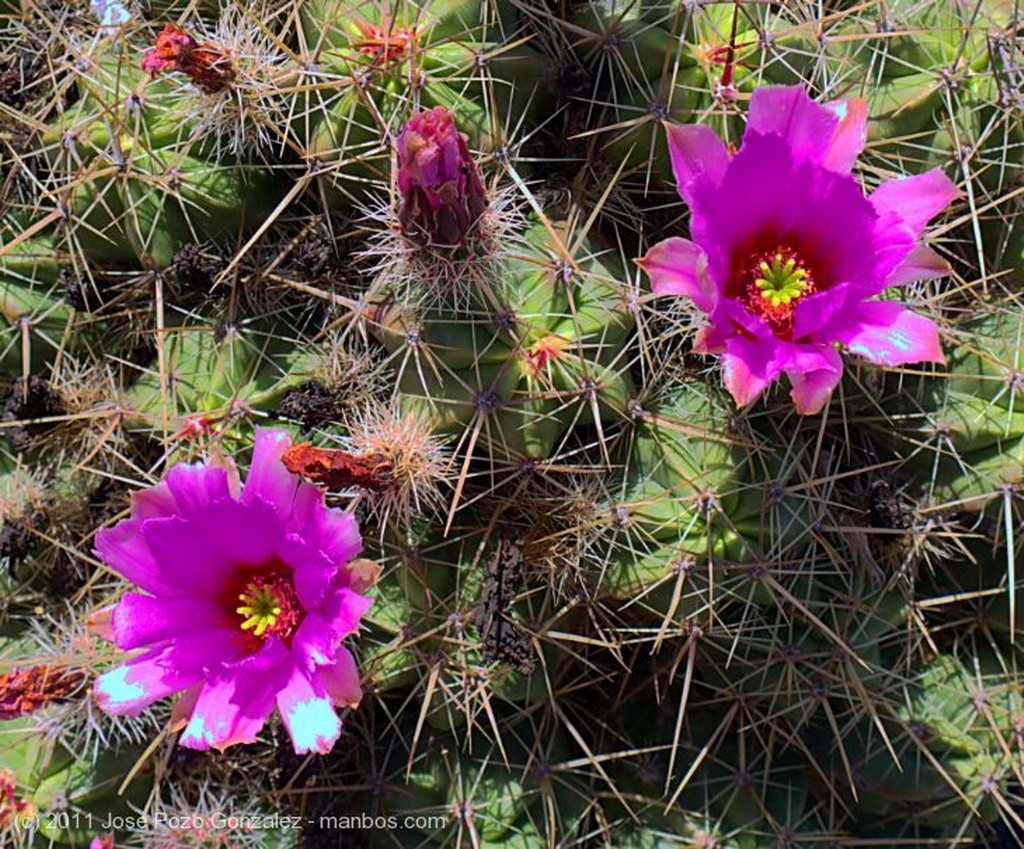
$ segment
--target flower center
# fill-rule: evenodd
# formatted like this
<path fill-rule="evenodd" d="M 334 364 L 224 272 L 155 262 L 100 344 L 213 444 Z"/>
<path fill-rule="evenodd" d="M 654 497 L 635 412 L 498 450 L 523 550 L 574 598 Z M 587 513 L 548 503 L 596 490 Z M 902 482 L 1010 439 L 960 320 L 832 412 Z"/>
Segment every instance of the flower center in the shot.
<path fill-rule="evenodd" d="M 747 273 L 747 281 L 741 299 L 747 309 L 767 322 L 778 336 L 787 336 L 792 333 L 795 307 L 798 302 L 815 291 L 815 283 L 807 266 L 793 249 L 785 245 L 779 245 L 775 249 L 755 255 Z"/>
<path fill-rule="evenodd" d="M 243 631 L 252 631 L 253 635 L 261 638 L 267 635 L 275 635 L 284 640 L 292 635 L 300 619 L 301 606 L 290 578 L 280 574 L 266 576 L 259 576 L 250 581 L 238 598 L 243 604 L 235 609 L 243 621 L 240 626 Z"/>

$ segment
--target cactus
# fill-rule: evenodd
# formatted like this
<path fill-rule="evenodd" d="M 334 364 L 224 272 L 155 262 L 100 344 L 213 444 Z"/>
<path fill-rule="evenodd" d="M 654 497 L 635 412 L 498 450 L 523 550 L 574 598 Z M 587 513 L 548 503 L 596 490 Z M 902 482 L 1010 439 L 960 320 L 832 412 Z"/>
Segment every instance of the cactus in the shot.
<path fill-rule="evenodd" d="M 0 842 L 17 846 L 440 846 L 770 849 L 781 846 L 993 846 L 1020 843 L 1020 543 L 1024 424 L 1021 301 L 1021 14 L 1011 2 L 754 2 L 387 0 L 229 0 L 69 3 L 0 3 L 0 805 Z M 364 691 L 330 695 L 342 725 L 336 743 L 295 748 L 291 712 L 218 751 L 187 748 L 202 736 L 182 730 L 198 713 L 186 686 L 130 718 L 106 715 L 90 688 L 126 660 L 107 639 L 124 627 L 122 600 L 140 592 L 109 552 L 130 513 L 164 510 L 169 486 L 183 473 L 245 478 L 258 426 L 292 439 L 276 473 L 315 484 L 363 540 L 352 574 L 373 599 L 349 645 Z M 869 297 L 898 302 L 941 333 L 945 361 L 923 365 L 829 340 L 827 357 L 842 356 L 842 380 L 818 413 L 771 387 L 738 394 L 735 359 L 721 356 L 715 332 L 739 346 L 768 322 L 780 351 L 798 332 L 779 317 L 794 300 L 829 293 L 827 250 L 781 240 L 776 266 L 752 243 L 764 303 L 718 328 L 698 256 L 716 262 L 700 204 L 677 205 L 674 185 L 709 152 L 673 163 L 666 126 L 689 124 L 721 139 L 724 158 L 742 154 L 757 91 L 799 85 L 844 122 L 867 111 L 867 145 L 853 166 L 850 193 L 940 168 L 959 195 L 929 226 L 898 286 Z M 249 640 L 297 612 L 257 582 L 241 601 Z M 754 194 L 731 182 L 713 210 L 723 233 L 744 232 Z M 99 828 L 105 816 L 145 816 L 139 827 Z M 693 277 L 664 280 L 669 252 Z M 260 828 L 219 821 L 219 814 L 268 819 Z M 304 662 L 324 668 L 321 645 Z M 288 509 L 308 510 L 313 489 Z"/>

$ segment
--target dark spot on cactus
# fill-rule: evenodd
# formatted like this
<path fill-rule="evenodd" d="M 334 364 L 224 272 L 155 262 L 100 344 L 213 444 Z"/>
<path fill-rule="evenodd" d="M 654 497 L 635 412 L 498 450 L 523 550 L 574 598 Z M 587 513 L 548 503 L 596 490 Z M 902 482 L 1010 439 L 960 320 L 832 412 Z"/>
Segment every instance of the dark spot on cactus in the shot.
<path fill-rule="evenodd" d="M 761 581 L 767 579 L 769 572 L 765 565 L 756 563 L 748 565 L 747 570 L 747 574 L 749 579 L 753 581 Z"/>
<path fill-rule="evenodd" d="M 559 260 L 556 264 L 554 270 L 555 279 L 563 285 L 568 286 L 573 282 L 576 272 L 572 264 L 564 260 Z"/>
<path fill-rule="evenodd" d="M 500 144 L 491 151 L 491 156 L 494 162 L 500 165 L 507 165 L 510 161 L 510 155 L 508 147 Z"/>
<path fill-rule="evenodd" d="M 483 50 L 478 50 L 474 53 L 473 66 L 480 69 L 488 67 L 491 63 L 491 59 L 487 52 Z"/>
<path fill-rule="evenodd" d="M 648 105 L 648 112 L 655 120 L 662 121 L 668 120 L 671 114 L 670 107 L 667 102 L 659 101 L 651 101 Z"/>
<path fill-rule="evenodd" d="M 69 598 L 75 595 L 86 583 L 88 577 L 82 561 L 72 553 L 61 548 L 47 570 L 46 577 L 46 583 L 48 595 L 53 598 Z"/>
<path fill-rule="evenodd" d="M 315 380 L 310 380 L 287 392 L 281 401 L 276 411 L 276 417 L 299 422 L 304 431 L 309 431 L 337 420 L 341 415 L 343 408 L 342 399 L 323 384 Z"/>
<path fill-rule="evenodd" d="M 763 51 L 770 51 L 774 49 L 776 42 L 776 38 L 774 34 L 766 29 L 758 33 L 758 47 Z"/>
<path fill-rule="evenodd" d="M 217 323 L 214 329 L 214 339 L 218 344 L 227 340 L 229 341 L 236 340 L 242 336 L 241 327 L 237 322 L 231 321 L 223 321 Z"/>
<path fill-rule="evenodd" d="M 786 491 L 784 485 L 779 482 L 773 482 L 768 485 L 766 493 L 766 500 L 769 505 L 778 505 L 784 500 Z"/>
<path fill-rule="evenodd" d="M 739 789 L 748 789 L 752 787 L 754 783 L 753 776 L 747 770 L 736 770 L 733 775 L 734 785 Z"/>
<path fill-rule="evenodd" d="M 477 392 L 474 399 L 474 403 L 478 411 L 485 415 L 490 414 L 498 410 L 502 407 L 502 400 L 497 394 L 488 390 Z"/>
<path fill-rule="evenodd" d="M 920 720 L 911 720 L 907 725 L 909 733 L 919 740 L 924 741 L 931 739 L 934 735 L 931 728 L 925 723 Z"/>
<path fill-rule="evenodd" d="M 688 577 L 696 566 L 696 558 L 691 555 L 684 555 L 670 563 L 670 569 L 673 574 L 683 578 Z"/>
<path fill-rule="evenodd" d="M 621 528 L 629 527 L 631 520 L 631 513 L 630 508 L 624 505 L 614 506 L 611 512 L 613 522 L 616 527 Z"/>
<path fill-rule="evenodd" d="M 884 480 L 875 480 L 869 488 L 869 511 L 871 527 L 876 528 L 902 530 L 909 528 L 911 523 L 911 518 L 908 511 L 890 483 Z"/>
<path fill-rule="evenodd" d="M 402 553 L 403 563 L 407 566 L 414 566 L 421 565 L 424 561 L 422 550 L 419 546 L 410 545 L 403 548 Z"/>
<path fill-rule="evenodd" d="M 28 447 L 35 438 L 48 432 L 56 426 L 57 422 L 39 422 L 27 423 L 31 420 L 63 416 L 67 412 L 60 394 L 44 379 L 36 375 L 29 375 L 27 383 L 20 377 L 15 379 L 1 398 L 3 411 L 0 421 L 7 423 L 25 422 L 16 426 L 2 429 L 15 449 L 20 451 Z"/>
<path fill-rule="evenodd" d="M 221 286 L 216 289 L 212 289 L 215 278 L 227 267 L 227 262 L 222 256 L 205 253 L 199 244 L 189 243 L 180 247 L 173 256 L 171 265 L 174 275 L 176 293 L 187 299 L 191 296 L 203 298 L 212 297 L 219 299 L 226 298 L 230 291 L 230 286 Z"/>
<path fill-rule="evenodd" d="M 559 101 L 563 103 L 578 98 L 586 96 L 592 89 L 593 83 L 590 73 L 581 63 L 566 63 L 559 69 L 558 86 Z"/>
<path fill-rule="evenodd" d="M 33 532 L 33 527 L 45 518 L 41 513 L 30 516 L 25 515 L 6 519 L 0 527 L 0 559 L 8 560 L 8 567 L 12 576 L 17 565 L 22 562 L 31 554 L 37 538 Z"/>
<path fill-rule="evenodd" d="M 718 505 L 718 501 L 715 495 L 710 492 L 705 492 L 698 496 L 697 501 L 697 508 L 705 517 L 709 517 L 716 509 Z"/>
<path fill-rule="evenodd" d="M 939 77 L 950 91 L 954 91 L 958 90 L 962 82 L 962 75 L 953 68 L 944 68 L 939 70 Z"/>
<path fill-rule="evenodd" d="M 613 26 L 605 34 L 601 46 L 602 51 L 607 55 L 615 55 L 620 51 L 623 41 L 622 35 L 618 27 Z"/>
<path fill-rule="evenodd" d="M 495 322 L 500 330 L 507 332 L 511 331 L 518 325 L 518 319 L 514 311 L 508 310 L 503 310 L 495 314 Z"/>
<path fill-rule="evenodd" d="M 309 278 L 320 278 L 339 268 L 343 257 L 338 248 L 338 242 L 326 227 L 316 227 L 311 230 L 299 243 L 291 254 L 289 264 Z"/>
<path fill-rule="evenodd" d="M 66 266 L 60 269 L 58 280 L 64 290 L 64 298 L 75 310 L 85 313 L 96 311 L 102 306 L 103 301 L 93 282 L 76 273 L 72 267 Z"/>
<path fill-rule="evenodd" d="M 26 104 L 26 88 L 23 81 L 21 70 L 13 61 L 0 66 L 0 104 L 16 109 L 20 109 Z"/>
<path fill-rule="evenodd" d="M 797 644 L 790 643 L 781 647 L 779 651 L 779 656 L 784 662 L 791 663 L 800 659 L 804 655 L 801 649 Z"/>
<path fill-rule="evenodd" d="M 829 690 L 827 683 L 823 681 L 819 680 L 813 683 L 810 690 L 812 697 L 823 701 L 828 696 Z"/>

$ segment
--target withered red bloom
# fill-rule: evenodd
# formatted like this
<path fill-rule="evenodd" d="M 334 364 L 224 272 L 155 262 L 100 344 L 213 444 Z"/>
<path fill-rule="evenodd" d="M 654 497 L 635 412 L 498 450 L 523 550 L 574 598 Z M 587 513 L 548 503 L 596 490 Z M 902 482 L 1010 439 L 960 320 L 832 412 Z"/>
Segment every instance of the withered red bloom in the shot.
<path fill-rule="evenodd" d="M 355 45 L 361 54 L 373 57 L 373 65 L 378 67 L 395 62 L 400 62 L 408 58 L 417 42 L 418 34 L 414 27 L 397 27 L 389 25 L 386 19 L 379 26 L 366 22 L 359 22 L 358 26 L 363 36 Z"/>
<path fill-rule="evenodd" d="M 14 774 L 7 769 L 0 769 L 0 829 L 6 829 L 15 817 L 30 816 L 33 812 L 33 808 L 30 802 L 22 799 L 18 799 L 15 793 L 17 785 Z"/>
<path fill-rule="evenodd" d="M 167 24 L 156 39 L 155 46 L 146 51 L 141 68 L 154 76 L 165 71 L 176 71 L 186 74 L 201 91 L 208 94 L 214 94 L 223 90 L 233 82 L 235 73 L 230 57 L 225 49 L 212 42 L 197 42 L 186 31 L 174 24 Z"/>
<path fill-rule="evenodd" d="M 487 197 L 476 166 L 463 136 L 457 129 L 453 114 L 442 106 L 430 110 L 417 112 L 409 120 L 397 141 L 399 169 L 397 179 L 401 200 L 399 216 L 403 234 L 417 244 L 452 247 L 466 244 L 476 233 L 480 221 L 487 209 Z"/>
<path fill-rule="evenodd" d="M 314 483 L 323 485 L 330 489 L 345 489 L 357 487 L 377 492 L 387 487 L 391 480 L 392 465 L 388 459 L 378 454 L 360 456 L 340 449 L 326 449 L 314 447 L 309 443 L 301 443 L 290 446 L 281 459 L 288 471 Z"/>
<path fill-rule="evenodd" d="M 46 665 L 36 665 L 26 668 L 15 667 L 8 673 L 0 675 L 0 720 L 13 719 L 31 714 L 48 705 L 68 702 L 81 692 L 88 680 L 88 676 L 83 670 L 54 668 Z"/>

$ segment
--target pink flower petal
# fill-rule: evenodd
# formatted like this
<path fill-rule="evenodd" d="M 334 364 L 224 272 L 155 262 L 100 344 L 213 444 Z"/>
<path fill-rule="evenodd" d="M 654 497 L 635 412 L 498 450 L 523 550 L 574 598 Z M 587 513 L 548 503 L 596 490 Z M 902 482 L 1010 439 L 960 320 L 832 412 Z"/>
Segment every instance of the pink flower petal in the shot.
<path fill-rule="evenodd" d="M 303 607 L 307 610 L 314 610 L 321 605 L 326 593 L 331 586 L 340 568 L 340 564 L 330 561 L 321 550 L 310 545 L 302 538 L 296 534 L 287 534 L 277 543 L 276 555 L 293 569 L 295 588 Z"/>
<path fill-rule="evenodd" d="M 925 245 L 917 245 L 909 253 L 902 262 L 888 276 L 885 281 L 886 288 L 912 282 L 933 279 L 951 274 L 950 264 L 932 249 Z"/>
<path fill-rule="evenodd" d="M 827 404 L 842 375 L 843 369 L 842 358 L 833 348 L 823 346 L 817 351 L 793 360 L 791 364 L 787 364 L 786 372 L 792 385 L 791 396 L 797 412 L 801 415 L 813 415 L 819 413 Z"/>
<path fill-rule="evenodd" d="M 271 714 L 275 704 L 275 683 L 265 677 L 238 673 L 208 679 L 200 691 L 188 723 L 178 741 L 187 748 L 203 750 L 211 748 L 222 750 L 233 744 L 253 742 Z"/>
<path fill-rule="evenodd" d="M 181 669 L 176 661 L 178 650 L 174 645 L 151 650 L 132 658 L 122 665 L 98 677 L 94 685 L 94 694 L 101 709 L 115 715 L 136 715 L 152 703 L 173 693 L 191 686 L 201 679 L 201 670 L 197 668 Z"/>
<path fill-rule="evenodd" d="M 697 181 L 691 186 L 691 237 L 707 252 L 710 278 L 716 281 L 728 281 L 735 275 L 734 262 L 749 251 L 767 233 L 786 233 L 796 204 L 803 199 L 793 197 L 793 161 L 786 143 L 778 136 L 770 135 L 762 136 L 748 131 L 741 149 L 730 161 L 719 187 L 705 180 Z"/>
<path fill-rule="evenodd" d="M 286 430 L 257 428 L 253 458 L 242 494 L 242 501 L 248 504 L 258 499 L 274 507 L 282 521 L 288 521 L 292 515 L 293 504 L 300 479 L 285 468 L 282 462 L 282 456 L 292 442 Z"/>
<path fill-rule="evenodd" d="M 362 541 L 354 515 L 338 508 L 329 508 L 325 505 L 323 492 L 313 485 L 302 484 L 295 498 L 293 519 L 291 527 L 307 544 L 323 553 L 332 563 L 339 564 L 347 562 L 358 555 L 362 549 Z"/>
<path fill-rule="evenodd" d="M 866 100 L 855 98 L 850 100 L 836 101 L 825 105 L 840 118 L 832 136 L 822 164 L 828 169 L 845 174 L 849 173 L 866 143 L 867 133 L 868 108 Z"/>
<path fill-rule="evenodd" d="M 229 498 L 212 503 L 202 515 L 194 518 L 191 524 L 193 532 L 224 566 L 235 568 L 240 565 L 262 566 L 270 562 L 284 532 L 282 523 L 274 507 L 255 496 L 245 503 Z"/>
<path fill-rule="evenodd" d="M 362 691 L 358 669 L 354 658 L 350 651 L 343 646 L 338 648 L 336 662 L 332 665 L 317 667 L 316 676 L 335 705 L 341 707 L 357 707 L 362 697 Z"/>
<path fill-rule="evenodd" d="M 934 169 L 923 174 L 891 179 L 882 184 L 868 197 L 881 219 L 891 216 L 903 222 L 911 231 L 915 238 L 922 233 L 929 220 L 949 205 L 960 193 L 955 184 L 939 169 Z"/>
<path fill-rule="evenodd" d="M 652 291 L 658 295 L 678 295 L 690 297 L 698 308 L 707 313 L 713 309 L 717 293 L 708 276 L 708 258 L 701 248 L 689 240 L 673 237 L 654 245 L 637 263 L 650 278 Z"/>
<path fill-rule="evenodd" d="M 131 500 L 133 518 L 147 519 L 172 516 L 177 514 L 177 505 L 173 495 L 165 483 L 162 482 L 150 488 L 133 492 Z"/>
<path fill-rule="evenodd" d="M 300 670 L 295 668 L 287 684 L 277 693 L 277 704 L 292 740 L 295 752 L 299 754 L 314 752 L 325 754 L 330 751 L 340 735 L 341 724 L 325 688 L 319 679 L 312 681 Z"/>
<path fill-rule="evenodd" d="M 358 594 L 346 588 L 339 588 L 332 591 L 319 609 L 308 613 L 294 635 L 293 651 L 305 670 L 311 673 L 314 667 L 333 664 L 342 639 L 358 631 L 360 619 L 372 605 L 372 599 Z"/>
<path fill-rule="evenodd" d="M 222 602 L 199 598 L 177 597 L 157 597 L 128 593 L 122 598 L 113 611 L 112 624 L 114 640 L 120 649 L 127 650 L 175 639 L 186 626 L 191 631 L 218 629 L 230 629 L 235 623 L 230 620 L 227 609 Z"/>
<path fill-rule="evenodd" d="M 722 356 L 723 379 L 725 386 L 739 407 L 744 407 L 756 400 L 769 384 L 775 381 L 781 373 L 781 369 L 777 362 L 779 345 L 775 340 L 767 341 L 753 341 L 740 336 L 734 336 L 727 341 L 726 351 Z"/>
<path fill-rule="evenodd" d="M 838 335 L 839 340 L 853 353 L 864 357 L 873 363 L 890 366 L 920 362 L 945 362 L 937 326 L 931 320 L 910 311 L 897 303 L 889 301 L 872 301 L 860 304 L 856 313 L 848 318 L 848 329 Z"/>
<path fill-rule="evenodd" d="M 174 521 L 168 518 L 145 520 L 132 518 L 119 523 L 112 528 L 101 529 L 95 536 L 95 552 L 104 563 L 123 577 L 149 593 L 160 595 L 170 595 L 181 594 L 175 575 L 168 575 L 159 564 L 142 532 L 142 527 L 152 521 Z"/>
<path fill-rule="evenodd" d="M 178 517 L 149 519 L 143 524 L 141 535 L 151 552 L 164 586 L 156 591 L 132 576 L 126 576 L 154 595 L 216 598 L 222 594 L 237 567 L 237 561 L 228 560 L 210 541 L 197 524 Z"/>
<path fill-rule="evenodd" d="M 691 203 L 690 188 L 699 178 L 706 177 L 715 188 L 721 181 L 729 161 L 729 154 L 723 142 L 710 128 L 700 125 L 679 125 L 666 123 L 667 141 L 678 190 L 681 197 L 689 204 Z"/>
<path fill-rule="evenodd" d="M 222 468 L 201 464 L 180 463 L 169 470 L 165 476 L 164 483 L 174 496 L 177 514 L 187 519 L 200 515 L 210 506 L 211 502 L 221 499 L 229 499 L 231 495 L 228 483 L 227 471 Z"/>
<path fill-rule="evenodd" d="M 814 101 L 801 86 L 768 86 L 756 89 L 751 98 L 747 128 L 747 133 L 753 132 L 763 135 L 775 134 L 782 137 L 788 145 L 795 160 L 809 160 L 820 165 L 829 154 L 834 135 L 839 124 L 839 117 L 833 110 Z"/>

